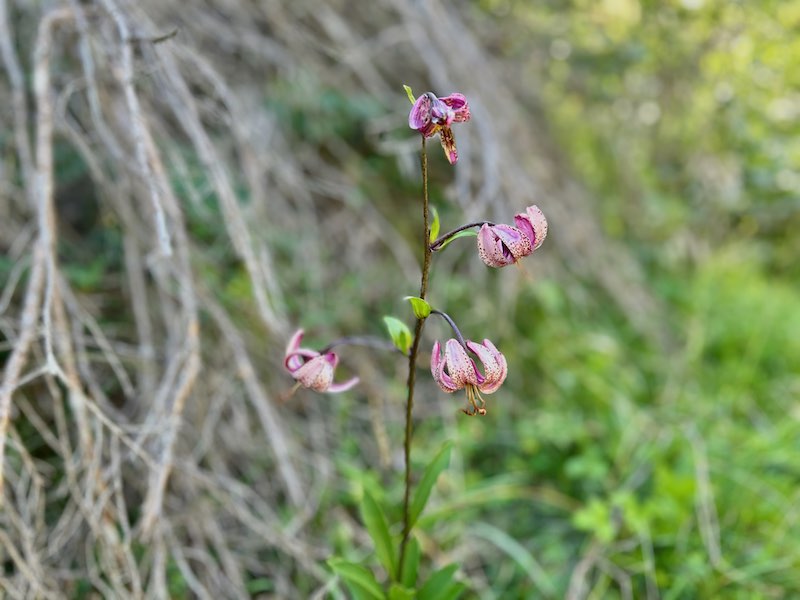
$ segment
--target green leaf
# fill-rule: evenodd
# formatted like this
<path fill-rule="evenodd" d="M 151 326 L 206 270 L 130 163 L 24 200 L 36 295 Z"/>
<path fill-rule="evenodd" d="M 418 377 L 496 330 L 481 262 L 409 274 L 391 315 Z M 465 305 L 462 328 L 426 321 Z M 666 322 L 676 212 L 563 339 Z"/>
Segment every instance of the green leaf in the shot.
<path fill-rule="evenodd" d="M 405 323 L 394 317 L 390 316 L 384 316 L 383 319 L 393 343 L 399 350 L 407 355 L 412 343 L 412 336 L 411 332 Z"/>
<path fill-rule="evenodd" d="M 420 589 L 417 598 L 420 600 L 454 600 L 464 591 L 465 587 L 462 583 L 455 581 L 453 577 L 459 566 L 451 564 L 433 573 L 430 577 Z"/>
<path fill-rule="evenodd" d="M 434 206 L 430 206 L 430 210 L 433 216 L 433 219 L 430 226 L 430 232 L 429 241 L 430 243 L 434 242 L 437 238 L 440 230 L 440 220 L 439 215 L 437 210 Z"/>
<path fill-rule="evenodd" d="M 375 578 L 372 572 L 364 566 L 337 558 L 333 558 L 326 561 L 334 572 L 342 578 L 355 597 L 359 599 L 364 598 L 364 599 L 385 600 L 386 597 L 380 585 Z"/>
<path fill-rule="evenodd" d="M 477 236 L 477 232 L 473 230 L 465 230 L 455 234 L 440 245 L 437 249 L 440 250 L 447 246 L 454 240 L 463 237 Z"/>
<path fill-rule="evenodd" d="M 448 441 L 444 445 L 426 468 L 414 494 L 409 511 L 409 529 L 413 527 L 423 510 L 428 500 L 433 487 L 440 474 L 449 464 L 452 443 Z"/>
<path fill-rule="evenodd" d="M 408 541 L 402 572 L 399 579 L 403 586 L 409 588 L 413 588 L 416 584 L 421 553 L 419 543 L 415 537 L 411 536 Z"/>
<path fill-rule="evenodd" d="M 403 85 L 403 87 L 411 103 L 414 104 L 416 100 L 413 94 L 411 87 L 407 85 Z"/>
<path fill-rule="evenodd" d="M 403 298 L 411 303 L 414 314 L 419 319 L 427 318 L 430 314 L 432 308 L 430 304 L 422 298 L 411 296 L 407 296 Z"/>
<path fill-rule="evenodd" d="M 400 585 L 401 584 L 394 583 L 390 588 L 388 596 L 389 600 L 414 600 L 416 597 L 416 590 L 407 588 Z"/>
<path fill-rule="evenodd" d="M 377 556 L 389 575 L 390 580 L 394 581 L 397 570 L 396 565 L 395 549 L 384 512 L 369 492 L 365 491 L 363 495 L 360 507 L 363 520 L 370 536 L 374 542 Z"/>

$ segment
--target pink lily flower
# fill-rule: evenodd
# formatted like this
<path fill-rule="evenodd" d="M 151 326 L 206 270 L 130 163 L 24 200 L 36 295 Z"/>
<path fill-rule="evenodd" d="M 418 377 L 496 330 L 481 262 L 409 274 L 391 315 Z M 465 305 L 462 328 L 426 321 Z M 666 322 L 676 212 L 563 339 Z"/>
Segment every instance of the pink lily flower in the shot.
<path fill-rule="evenodd" d="M 442 147 L 450 164 L 455 164 L 458 159 L 458 155 L 452 131 L 450 125 L 455 122 L 467 122 L 471 117 L 468 102 L 463 94 L 455 93 L 439 98 L 430 91 L 418 97 L 409 114 L 409 127 L 418 131 L 426 138 L 431 138 L 434 134 L 439 133 Z"/>
<path fill-rule="evenodd" d="M 499 268 L 515 263 L 523 257 L 529 255 L 532 251 L 532 244 L 531 239 L 516 227 L 503 224 L 493 225 L 483 224 L 477 235 L 477 245 L 480 258 L 487 266 Z"/>
<path fill-rule="evenodd" d="M 467 340 L 465 345 L 479 360 L 483 368 L 483 375 L 479 370 L 475 362 L 458 340 L 450 338 L 445 345 L 444 354 L 442 355 L 440 342 L 436 341 L 432 349 L 431 370 L 434 380 L 443 391 L 450 393 L 465 388 L 470 406 L 462 411 L 469 415 L 486 415 L 485 402 L 481 394 L 492 394 L 501 386 L 507 375 L 507 363 L 505 358 L 489 339 L 484 339 L 482 344 Z"/>
<path fill-rule="evenodd" d="M 287 345 L 284 364 L 286 368 L 299 385 L 320 392 L 336 393 L 347 391 L 359 382 L 359 377 L 354 377 L 342 383 L 333 384 L 334 371 L 340 358 L 333 352 L 323 354 L 300 346 L 304 332 L 301 328 L 295 332 Z"/>
<path fill-rule="evenodd" d="M 535 204 L 526 208 L 526 213 L 520 213 L 515 216 L 515 226 L 500 224 L 495 225 L 483 224 L 477 235 L 477 245 L 479 254 L 482 260 L 487 266 L 499 268 L 515 263 L 524 257 L 530 254 L 541 246 L 547 234 L 548 228 L 547 220 L 541 210 Z"/>

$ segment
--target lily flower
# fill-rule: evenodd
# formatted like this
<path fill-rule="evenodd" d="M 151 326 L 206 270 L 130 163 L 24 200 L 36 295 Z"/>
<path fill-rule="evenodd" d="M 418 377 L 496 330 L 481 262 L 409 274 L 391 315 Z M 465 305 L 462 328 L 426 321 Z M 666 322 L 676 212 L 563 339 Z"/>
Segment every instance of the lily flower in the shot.
<path fill-rule="evenodd" d="M 532 240 L 518 228 L 509 225 L 501 224 L 493 225 L 483 224 L 477 235 L 477 245 L 480 258 L 487 266 L 499 268 L 515 263 L 523 257 L 529 255 L 532 251 Z"/>
<path fill-rule="evenodd" d="M 543 213 L 537 205 L 532 205 L 527 208 L 525 213 L 518 214 L 514 217 L 516 228 L 523 232 L 530 239 L 532 246 L 531 252 L 539 248 L 542 244 L 548 232 L 548 223 Z"/>
<path fill-rule="evenodd" d="M 499 268 L 515 263 L 524 257 L 530 254 L 541 246 L 547 234 L 548 228 L 547 221 L 543 213 L 535 204 L 526 208 L 526 212 L 515 215 L 515 226 L 501 224 L 491 225 L 487 223 L 483 224 L 477 235 L 477 245 L 479 254 L 482 260 L 487 266 Z"/>
<path fill-rule="evenodd" d="M 457 340 L 451 338 L 446 342 L 443 356 L 439 341 L 434 342 L 431 360 L 431 369 L 434 380 L 441 389 L 447 393 L 452 393 L 461 389 L 466 389 L 467 398 L 470 406 L 462 411 L 469 415 L 486 415 L 485 402 L 481 394 L 492 394 L 501 386 L 507 375 L 507 363 L 505 358 L 489 339 L 484 339 L 482 344 L 467 340 L 464 346 Z M 483 373 L 480 372 L 474 360 L 468 355 L 467 350 L 474 354 L 482 365 Z"/>
<path fill-rule="evenodd" d="M 301 329 L 296 331 L 290 340 L 286 349 L 284 365 L 294 379 L 298 381 L 298 385 L 320 392 L 336 393 L 347 391 L 359 382 L 359 377 L 354 377 L 342 383 L 333 384 L 334 371 L 340 358 L 333 352 L 328 352 L 324 354 L 305 348 L 301 348 L 300 344 L 304 333 Z"/>
<path fill-rule="evenodd" d="M 454 165 L 457 161 L 458 155 L 453 135 L 450 125 L 455 122 L 467 122 L 471 117 L 468 102 L 463 94 L 455 93 L 439 98 L 430 91 L 418 97 L 409 114 L 409 128 L 419 131 L 426 139 L 439 132 L 442 147 L 449 162 Z"/>

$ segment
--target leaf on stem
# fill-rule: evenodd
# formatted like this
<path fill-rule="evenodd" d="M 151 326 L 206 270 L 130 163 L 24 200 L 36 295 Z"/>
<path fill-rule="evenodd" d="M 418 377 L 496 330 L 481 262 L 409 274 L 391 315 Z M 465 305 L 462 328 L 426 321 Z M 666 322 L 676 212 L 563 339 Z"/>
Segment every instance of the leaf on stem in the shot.
<path fill-rule="evenodd" d="M 430 210 L 433 216 L 433 219 L 431 223 L 430 228 L 429 243 L 433 243 L 437 239 L 440 229 L 440 220 L 439 215 L 437 210 L 434 206 L 430 206 Z"/>
<path fill-rule="evenodd" d="M 375 578 L 373 573 L 364 566 L 337 558 L 332 558 L 327 561 L 328 564 L 335 573 L 340 576 L 357 600 L 385 600 L 385 595 L 380 585 Z"/>
<path fill-rule="evenodd" d="M 449 464 L 452 442 L 447 441 L 426 468 L 414 494 L 409 511 L 409 519 L 408 528 L 410 531 L 424 509 L 434 485 L 440 474 Z"/>
<path fill-rule="evenodd" d="M 403 354 L 407 355 L 411 346 L 413 340 L 411 332 L 405 323 L 394 317 L 390 316 L 384 316 L 383 319 L 393 343 Z"/>
<path fill-rule="evenodd" d="M 421 555 L 420 546 L 418 541 L 415 537 L 410 536 L 407 544 L 403 567 L 399 580 L 401 584 L 407 588 L 413 588 L 416 584 L 420 559 Z"/>
<path fill-rule="evenodd" d="M 433 573 L 423 586 L 421 587 L 417 596 L 418 600 L 455 600 L 465 591 L 466 587 L 463 583 L 456 581 L 453 577 L 459 566 L 451 564 Z"/>
<path fill-rule="evenodd" d="M 403 85 L 403 87 L 412 105 L 416 102 L 416 99 L 413 94 L 411 87 L 407 85 Z"/>
<path fill-rule="evenodd" d="M 425 300 L 421 298 L 413 296 L 407 296 L 403 298 L 411 303 L 414 314 L 419 319 L 427 318 L 430 314 L 432 309 L 431 305 Z"/>
<path fill-rule="evenodd" d="M 361 515 L 368 532 L 374 543 L 377 557 L 388 573 L 390 580 L 394 581 L 396 572 L 396 560 L 395 549 L 384 512 L 369 492 L 365 491 L 360 505 Z"/>

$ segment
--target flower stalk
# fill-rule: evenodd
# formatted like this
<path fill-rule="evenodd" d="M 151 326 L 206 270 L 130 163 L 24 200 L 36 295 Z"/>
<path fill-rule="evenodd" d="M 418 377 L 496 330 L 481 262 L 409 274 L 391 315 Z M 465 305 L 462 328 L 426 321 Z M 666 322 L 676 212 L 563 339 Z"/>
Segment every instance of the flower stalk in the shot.
<path fill-rule="evenodd" d="M 404 447 L 405 475 L 403 510 L 403 522 L 402 539 L 400 549 L 398 574 L 403 572 L 406 551 L 410 534 L 410 507 L 411 481 L 411 444 L 413 432 L 413 410 L 416 375 L 416 366 L 423 329 L 426 318 L 417 318 L 412 346 L 409 355 L 409 368 L 407 382 L 407 394 L 405 424 Z M 423 260 L 419 297 L 425 301 L 427 295 L 432 253 L 430 238 L 427 155 L 426 148 L 426 137 L 422 135 L 421 162 L 423 193 Z"/>
<path fill-rule="evenodd" d="M 435 241 L 431 242 L 430 247 L 433 252 L 441 250 L 448 240 L 449 240 L 459 233 L 466 230 L 476 227 L 480 227 L 484 225 L 494 226 L 495 224 L 490 221 L 477 221 L 475 222 L 467 223 L 444 234 L 437 238 Z"/>

